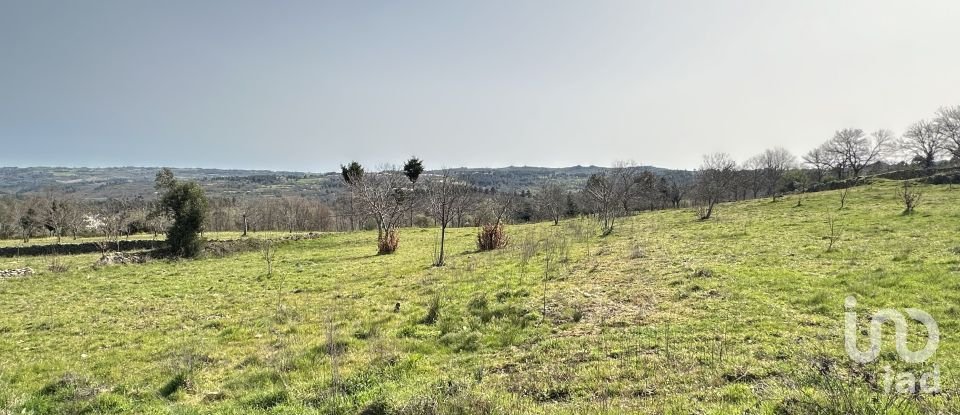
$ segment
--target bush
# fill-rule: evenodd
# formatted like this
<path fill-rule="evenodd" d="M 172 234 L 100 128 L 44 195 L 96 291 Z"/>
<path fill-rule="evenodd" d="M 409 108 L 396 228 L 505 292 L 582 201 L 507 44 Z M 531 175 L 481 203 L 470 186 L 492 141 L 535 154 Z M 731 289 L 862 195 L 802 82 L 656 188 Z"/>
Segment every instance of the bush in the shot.
<path fill-rule="evenodd" d="M 63 262 L 59 256 L 54 256 L 51 260 L 49 267 L 49 271 L 56 273 L 62 273 L 68 271 L 69 267 Z"/>
<path fill-rule="evenodd" d="M 172 255 L 183 257 L 194 257 L 200 254 L 202 249 L 202 241 L 199 234 L 202 229 L 207 210 L 207 201 L 201 186 L 195 182 L 184 182 L 176 181 L 168 170 L 164 169 L 157 176 L 157 189 L 163 191 L 160 203 L 161 212 L 173 218 L 173 223 L 167 230 L 167 241 Z"/>
<path fill-rule="evenodd" d="M 442 303 L 439 295 L 435 295 L 431 300 L 429 305 L 427 315 L 420 321 L 424 324 L 434 324 L 438 320 Z"/>
<path fill-rule="evenodd" d="M 496 224 L 487 224 L 482 227 L 478 235 L 478 249 L 481 251 L 486 251 L 503 248 L 507 245 L 508 240 L 501 222 Z"/>
<path fill-rule="evenodd" d="M 397 250 L 399 243 L 399 238 L 398 234 L 396 230 L 388 230 L 378 241 L 378 254 L 384 255 L 393 253 Z"/>

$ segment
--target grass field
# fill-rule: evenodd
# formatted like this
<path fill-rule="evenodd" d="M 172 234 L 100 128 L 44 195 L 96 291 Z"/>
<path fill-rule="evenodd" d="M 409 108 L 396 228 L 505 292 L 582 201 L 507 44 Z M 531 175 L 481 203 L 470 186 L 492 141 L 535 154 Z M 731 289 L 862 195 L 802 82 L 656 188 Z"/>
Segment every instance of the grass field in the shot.
<path fill-rule="evenodd" d="M 475 253 L 476 229 L 450 229 L 448 239 L 449 265 L 431 268 L 437 230 L 403 229 L 398 253 L 376 257 L 375 233 L 328 234 L 316 239 L 281 244 L 270 276 L 260 253 L 251 252 L 220 258 L 95 268 L 96 255 L 64 256 L 69 272 L 47 272 L 49 258 L 0 259 L 0 269 L 30 266 L 41 272 L 31 277 L 0 281 L 0 409 L 0 413 L 433 413 L 905 413 L 956 412 L 960 361 L 960 190 L 928 186 L 916 213 L 905 217 L 895 195 L 896 181 L 851 189 L 846 209 L 840 210 L 837 192 L 814 193 L 797 208 L 795 197 L 720 205 L 714 219 L 700 222 L 687 210 L 642 213 L 619 221 L 613 234 L 602 239 L 594 222 L 586 219 L 508 227 L 511 245 L 501 251 Z M 941 339 L 936 355 L 920 366 L 899 362 L 888 333 L 878 362 L 859 366 L 846 356 L 843 336 L 844 298 L 855 295 L 861 332 L 873 310 L 920 308 L 938 321 Z M 899 396 L 882 392 L 885 367 L 916 372 L 939 370 L 942 392 L 935 395 Z M 841 234 L 832 251 L 827 251 L 828 218 L 833 218 Z M 922 326 L 912 324 L 911 348 L 923 347 Z"/>

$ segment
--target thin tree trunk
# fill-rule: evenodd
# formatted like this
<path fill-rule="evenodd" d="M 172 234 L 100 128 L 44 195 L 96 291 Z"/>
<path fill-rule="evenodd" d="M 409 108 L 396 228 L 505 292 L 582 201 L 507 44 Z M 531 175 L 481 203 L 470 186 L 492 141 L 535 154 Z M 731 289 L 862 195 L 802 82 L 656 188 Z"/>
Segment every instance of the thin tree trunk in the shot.
<path fill-rule="evenodd" d="M 440 247 L 438 261 L 437 266 L 444 266 L 444 253 L 445 235 L 446 225 L 442 225 L 441 230 Z"/>

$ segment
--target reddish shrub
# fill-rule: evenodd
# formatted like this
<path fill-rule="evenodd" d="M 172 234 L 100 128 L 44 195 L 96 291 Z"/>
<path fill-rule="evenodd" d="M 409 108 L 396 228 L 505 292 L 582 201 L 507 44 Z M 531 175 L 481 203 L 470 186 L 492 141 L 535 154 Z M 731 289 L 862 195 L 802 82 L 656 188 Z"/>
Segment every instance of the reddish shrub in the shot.
<path fill-rule="evenodd" d="M 508 239 L 502 224 L 499 223 L 495 224 L 491 224 L 483 225 L 480 230 L 478 236 L 478 249 L 481 251 L 485 251 L 503 248 L 507 245 Z"/>
<path fill-rule="evenodd" d="M 378 254 L 382 255 L 394 253 L 397 249 L 399 244 L 399 238 L 398 234 L 396 230 L 391 230 L 386 232 L 378 242 Z"/>

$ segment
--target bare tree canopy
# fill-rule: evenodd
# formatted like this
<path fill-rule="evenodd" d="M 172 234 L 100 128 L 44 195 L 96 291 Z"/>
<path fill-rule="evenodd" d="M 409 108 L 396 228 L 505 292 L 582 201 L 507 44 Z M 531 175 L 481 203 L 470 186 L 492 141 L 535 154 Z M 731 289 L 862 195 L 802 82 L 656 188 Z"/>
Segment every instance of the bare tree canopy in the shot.
<path fill-rule="evenodd" d="M 946 149 L 950 152 L 954 159 L 960 159 L 960 105 L 956 106 L 939 109 L 936 115 L 935 122 L 939 131 L 946 143 Z"/>
<path fill-rule="evenodd" d="M 440 226 L 440 234 L 439 247 L 434 262 L 434 266 L 443 266 L 445 262 L 445 232 L 470 194 L 470 189 L 458 182 L 450 174 L 449 170 L 444 170 L 439 177 L 431 179 L 427 184 L 427 198 L 429 205 L 429 211 Z"/>
<path fill-rule="evenodd" d="M 604 235 L 610 234 L 613 230 L 616 217 L 629 211 L 631 203 L 637 196 L 636 191 L 638 184 L 637 178 L 640 172 L 634 163 L 617 162 L 609 172 L 595 173 L 588 178 L 584 191 L 591 203 L 601 223 L 602 231 Z"/>
<path fill-rule="evenodd" d="M 567 196 L 560 184 L 555 182 L 551 182 L 542 186 L 536 196 L 537 206 L 542 216 L 550 219 L 557 225 L 567 209 Z"/>
<path fill-rule="evenodd" d="M 698 217 L 703 220 L 709 219 L 712 215 L 715 205 L 723 200 L 727 196 L 731 189 L 736 173 L 736 163 L 727 153 L 712 153 L 704 156 L 703 161 L 697 172 L 695 191 Z"/>
<path fill-rule="evenodd" d="M 900 148 L 914 157 L 913 161 L 917 163 L 926 169 L 932 168 L 935 164 L 937 157 L 941 155 L 946 149 L 947 142 L 944 138 L 943 131 L 935 122 L 929 122 L 924 119 L 908 127 L 899 143 Z"/>
<path fill-rule="evenodd" d="M 864 168 L 880 160 L 888 152 L 893 141 L 893 135 L 890 131 L 881 129 L 868 136 L 860 129 L 853 129 L 849 128 L 837 131 L 832 139 L 828 142 L 827 150 L 835 155 L 844 168 L 848 168 L 854 177 L 859 177 Z"/>
<path fill-rule="evenodd" d="M 389 254 L 394 252 L 398 244 L 397 228 L 409 208 L 413 192 L 409 187 L 410 181 L 403 173 L 389 169 L 374 173 L 364 173 L 362 166 L 355 162 L 342 168 L 343 179 L 350 189 L 352 194 L 359 202 L 359 208 L 376 223 L 378 234 L 378 254 Z"/>

